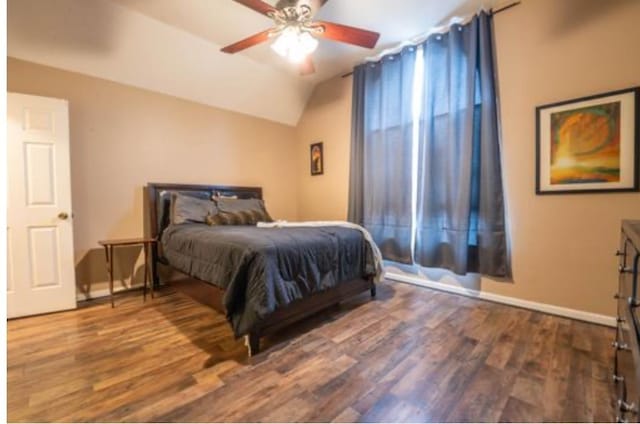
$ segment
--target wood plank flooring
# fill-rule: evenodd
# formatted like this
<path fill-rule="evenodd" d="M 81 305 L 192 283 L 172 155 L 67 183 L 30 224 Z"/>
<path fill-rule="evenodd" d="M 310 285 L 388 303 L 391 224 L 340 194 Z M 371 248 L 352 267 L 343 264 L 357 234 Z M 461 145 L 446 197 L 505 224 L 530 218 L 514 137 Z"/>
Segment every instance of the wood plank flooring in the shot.
<path fill-rule="evenodd" d="M 370 301 L 367 293 L 319 314 L 264 342 L 265 352 L 248 360 L 243 340 L 235 340 L 223 316 L 166 287 L 155 300 L 142 303 L 141 293 L 133 292 L 118 298 L 114 310 L 104 300 L 73 311 L 8 321 L 8 421 L 189 421 L 253 421 L 270 422 L 293 421 L 481 421 L 609 421 L 614 418 L 611 376 L 613 329 L 388 281 L 379 286 L 377 299 Z"/>

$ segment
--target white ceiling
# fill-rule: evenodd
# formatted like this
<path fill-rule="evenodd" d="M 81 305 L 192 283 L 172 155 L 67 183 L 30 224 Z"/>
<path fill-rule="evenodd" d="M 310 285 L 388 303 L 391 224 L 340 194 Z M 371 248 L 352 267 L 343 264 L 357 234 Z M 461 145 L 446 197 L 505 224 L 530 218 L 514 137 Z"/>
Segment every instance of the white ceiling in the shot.
<path fill-rule="evenodd" d="M 331 0 L 316 14 L 316 18 L 380 32 L 381 36 L 375 51 L 322 39 L 313 57 L 316 67 L 315 75 L 303 77 L 298 74 L 297 69 L 275 54 L 267 42 L 231 56 L 220 52 L 220 48 L 270 27 L 270 19 L 230 0 L 8 0 L 8 55 L 18 58 L 111 80 L 295 126 L 315 84 L 350 70 L 363 59 L 424 32 L 454 16 L 466 15 L 484 7 L 491 7 L 497 0 Z M 266 0 L 272 5 L 277 0 Z"/>

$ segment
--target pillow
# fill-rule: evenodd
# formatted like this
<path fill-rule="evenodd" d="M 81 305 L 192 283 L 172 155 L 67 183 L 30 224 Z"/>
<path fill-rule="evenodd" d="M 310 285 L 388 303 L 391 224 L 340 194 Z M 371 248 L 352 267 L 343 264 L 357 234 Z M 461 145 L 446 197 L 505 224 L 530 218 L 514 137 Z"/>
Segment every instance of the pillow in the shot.
<path fill-rule="evenodd" d="M 201 199 L 189 196 L 183 195 L 179 193 L 173 193 L 171 199 L 171 220 L 172 224 L 197 223 L 205 223 L 207 215 L 213 215 L 217 214 L 218 210 L 215 203 L 209 200 Z"/>
<path fill-rule="evenodd" d="M 256 210 L 244 210 L 246 211 L 230 212 L 219 211 L 216 215 L 208 215 L 206 219 L 207 224 L 214 226 L 215 225 L 255 225 L 259 222 L 271 222 L 271 219 L 265 212 Z"/>
<path fill-rule="evenodd" d="M 238 199 L 238 196 L 236 195 L 226 195 L 223 193 L 216 191 L 211 196 L 211 200 L 216 201 L 217 201 L 220 199 Z"/>
<path fill-rule="evenodd" d="M 216 202 L 218 209 L 218 213 L 207 216 L 206 222 L 210 225 L 255 225 L 259 222 L 274 222 L 266 210 L 263 200 L 259 199 L 237 199 L 219 198 Z"/>

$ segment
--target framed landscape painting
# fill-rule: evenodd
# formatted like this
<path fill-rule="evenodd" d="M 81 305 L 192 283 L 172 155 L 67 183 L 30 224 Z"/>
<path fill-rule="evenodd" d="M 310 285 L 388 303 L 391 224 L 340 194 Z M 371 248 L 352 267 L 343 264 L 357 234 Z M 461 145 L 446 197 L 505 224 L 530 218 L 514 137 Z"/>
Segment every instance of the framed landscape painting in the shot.
<path fill-rule="evenodd" d="M 640 86 L 627 89 L 536 107 L 537 140 L 536 151 L 536 194 L 557 194 L 595 192 L 636 191 L 640 188 L 638 170 L 640 138 Z"/>

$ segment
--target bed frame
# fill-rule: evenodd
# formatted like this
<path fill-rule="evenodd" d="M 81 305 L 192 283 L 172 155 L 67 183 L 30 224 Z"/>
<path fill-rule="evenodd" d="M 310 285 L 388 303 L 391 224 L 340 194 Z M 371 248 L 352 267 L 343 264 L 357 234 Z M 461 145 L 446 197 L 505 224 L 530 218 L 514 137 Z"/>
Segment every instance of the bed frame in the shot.
<path fill-rule="evenodd" d="M 340 302 L 368 290 L 374 298 L 376 294 L 376 288 L 372 276 L 370 277 L 343 282 L 334 287 L 293 302 L 286 307 L 276 310 L 261 323 L 260 327 L 245 336 L 245 341 L 250 357 L 260 352 L 260 337 L 273 333 L 286 326 Z M 206 197 L 216 193 L 220 195 L 262 199 L 262 187 L 245 187 L 163 183 L 148 183 L 147 188 L 147 194 L 149 202 L 150 228 L 151 236 L 159 240 L 168 223 L 168 201 L 170 192 L 178 192 Z M 224 290 L 213 284 L 192 277 L 188 277 L 176 281 L 168 282 L 171 286 L 184 293 L 200 303 L 210 306 L 219 312 L 226 315 L 223 303 Z M 163 257 L 161 243 L 156 243 L 152 250 L 152 273 L 153 283 L 156 287 L 160 284 L 158 269 L 159 265 L 174 269 Z"/>

